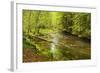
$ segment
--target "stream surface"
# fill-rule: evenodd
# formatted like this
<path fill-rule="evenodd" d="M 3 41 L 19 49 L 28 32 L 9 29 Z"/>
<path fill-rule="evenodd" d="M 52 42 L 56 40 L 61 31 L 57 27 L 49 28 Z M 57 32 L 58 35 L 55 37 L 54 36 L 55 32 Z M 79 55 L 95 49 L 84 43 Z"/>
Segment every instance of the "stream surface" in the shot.
<path fill-rule="evenodd" d="M 59 61 L 74 60 L 80 60 L 91 59 L 91 47 L 90 42 L 87 41 L 75 36 L 69 34 L 63 35 L 65 34 L 52 34 L 50 39 L 49 37 L 49 41 L 47 41 L 37 38 L 33 38 L 33 40 L 32 40 L 35 45 L 36 46 L 30 49 L 31 48 L 24 48 L 23 53 L 23 62 L 37 62 L 52 61 Z M 39 50 L 36 50 L 37 49 Z"/>

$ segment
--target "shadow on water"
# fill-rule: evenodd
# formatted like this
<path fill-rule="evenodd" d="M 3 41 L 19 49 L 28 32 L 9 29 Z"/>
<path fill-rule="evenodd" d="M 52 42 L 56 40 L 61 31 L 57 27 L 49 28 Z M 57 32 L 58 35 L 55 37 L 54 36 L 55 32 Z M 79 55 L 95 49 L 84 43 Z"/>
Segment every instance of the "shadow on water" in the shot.
<path fill-rule="evenodd" d="M 40 61 L 38 62 L 49 61 L 54 61 L 69 60 L 77 60 L 86 59 L 90 59 L 91 57 L 90 41 L 91 40 L 87 40 L 83 38 L 78 38 L 77 36 L 69 34 L 70 33 L 63 34 L 65 33 L 59 33 L 61 34 L 56 33 L 58 34 L 51 34 L 51 39 L 50 37 L 48 42 L 48 40 L 44 40 L 34 37 L 33 39 L 33 43 L 35 43 L 34 46 L 35 44 L 35 49 L 36 49 L 38 50 L 33 50 L 34 48 L 33 46 L 33 49 L 27 48 L 27 49 L 26 51 L 24 47 L 24 53 L 23 51 L 24 56 L 23 57 L 23 62 L 36 62 Z M 45 37 L 44 39 L 46 39 Z"/>

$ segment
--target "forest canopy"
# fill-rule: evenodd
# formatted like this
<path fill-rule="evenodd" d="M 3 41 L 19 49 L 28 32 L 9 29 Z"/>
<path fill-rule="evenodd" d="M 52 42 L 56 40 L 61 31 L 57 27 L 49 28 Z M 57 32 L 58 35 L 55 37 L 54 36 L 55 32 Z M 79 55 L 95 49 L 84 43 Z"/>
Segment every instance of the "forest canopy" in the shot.
<path fill-rule="evenodd" d="M 62 12 L 48 11 L 32 10 L 23 10 L 23 30 L 24 34 L 41 35 L 47 35 L 51 33 L 62 32 L 67 32 L 71 34 L 76 35 L 79 37 L 84 37 L 90 39 L 91 33 L 91 13 L 74 12 Z"/>

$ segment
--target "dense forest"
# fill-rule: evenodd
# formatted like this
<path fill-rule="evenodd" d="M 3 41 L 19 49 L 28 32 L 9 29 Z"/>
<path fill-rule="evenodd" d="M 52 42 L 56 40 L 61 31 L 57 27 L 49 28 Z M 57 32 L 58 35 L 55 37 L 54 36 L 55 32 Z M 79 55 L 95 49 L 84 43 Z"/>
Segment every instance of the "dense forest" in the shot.
<path fill-rule="evenodd" d="M 91 13 L 77 12 L 67 12 L 53 11 L 29 10 L 23 10 L 23 29 L 23 62 L 30 62 L 47 61 L 51 61 L 68 60 L 75 60 L 86 59 L 90 59 L 90 49 L 91 31 Z"/>

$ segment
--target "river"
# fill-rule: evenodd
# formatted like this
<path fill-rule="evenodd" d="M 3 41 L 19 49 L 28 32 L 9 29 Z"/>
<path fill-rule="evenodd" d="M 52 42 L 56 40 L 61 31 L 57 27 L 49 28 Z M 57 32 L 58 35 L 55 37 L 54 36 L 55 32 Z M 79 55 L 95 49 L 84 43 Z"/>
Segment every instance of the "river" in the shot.
<path fill-rule="evenodd" d="M 26 62 L 31 62 L 46 61 L 60 61 L 75 60 L 80 60 L 91 59 L 91 47 L 90 42 L 87 41 L 80 38 L 79 37 L 68 34 L 67 35 L 61 34 L 52 34 L 51 37 L 52 37 L 49 42 L 47 41 L 41 40 L 37 38 L 34 38 L 35 45 L 38 50 L 39 51 L 35 51 L 33 50 L 28 48 L 28 50 L 31 50 L 29 51 L 28 52 L 29 53 L 31 54 L 27 55 L 27 52 L 26 50 L 24 50 L 23 54 L 24 54 L 23 58 L 25 61 Z M 26 59 L 26 56 L 30 56 L 28 57 Z"/>

